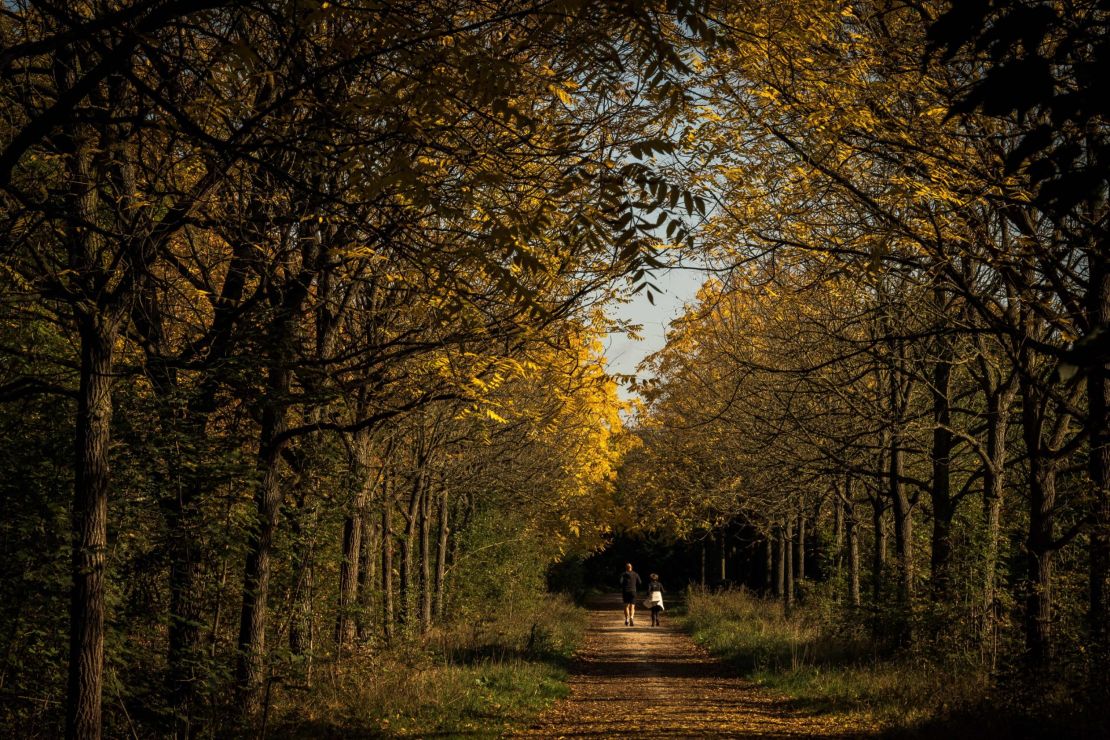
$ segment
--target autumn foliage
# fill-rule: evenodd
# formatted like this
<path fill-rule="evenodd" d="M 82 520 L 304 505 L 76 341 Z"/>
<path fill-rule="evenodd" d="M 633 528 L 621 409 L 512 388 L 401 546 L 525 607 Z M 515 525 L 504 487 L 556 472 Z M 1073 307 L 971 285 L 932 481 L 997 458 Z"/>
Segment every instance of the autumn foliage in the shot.
<path fill-rule="evenodd" d="M 733 31 L 730 45 L 704 55 L 697 111 L 687 125 L 682 156 L 689 183 L 714 200 L 700 246 L 716 274 L 671 328 L 666 348 L 647 362 L 646 409 L 638 424 L 644 447 L 627 460 L 645 522 L 658 521 L 682 538 L 711 543 L 709 579 L 744 583 L 792 605 L 822 593 L 894 650 L 930 648 L 934 657 L 969 656 L 990 680 L 1026 685 L 1041 700 L 1089 703 L 1105 689 L 1107 658 L 1107 373 L 1106 170 L 1066 163 L 1101 161 L 1107 124 L 1086 75 L 1105 64 L 1105 10 L 1096 4 L 970 3 L 731 3 L 718 20 Z"/>
<path fill-rule="evenodd" d="M 1106 12 L 1102 3 L 623 0 L 349 2 L 218 0 L 24 1 L 0 11 L 0 454 L 9 473 L 0 485 L 0 727 L 43 736 L 260 734 L 326 680 L 339 687 L 368 652 L 429 644 L 450 629 L 541 593 L 550 563 L 600 548 L 615 527 L 660 530 L 680 544 L 712 542 L 721 581 L 744 581 L 793 605 L 820 589 L 894 651 L 949 638 L 984 667 L 1035 691 L 1058 673 L 1066 696 L 1097 704 L 1110 656 L 1110 444 L 1107 439 L 1110 270 L 1107 266 Z M 638 411 L 624 406 L 601 352 L 615 304 L 638 291 L 657 292 L 652 270 L 683 261 L 713 273 L 644 370 Z"/>

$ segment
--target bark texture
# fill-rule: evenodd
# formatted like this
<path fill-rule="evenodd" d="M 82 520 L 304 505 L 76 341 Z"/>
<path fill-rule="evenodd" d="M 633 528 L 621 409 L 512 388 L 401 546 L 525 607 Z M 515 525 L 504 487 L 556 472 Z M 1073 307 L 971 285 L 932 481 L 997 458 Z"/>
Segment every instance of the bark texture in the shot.
<path fill-rule="evenodd" d="M 79 738 L 99 738 L 101 734 L 101 704 L 104 654 L 105 582 L 109 472 L 110 425 L 112 410 L 111 381 L 116 326 L 105 323 L 96 316 L 78 315 L 81 344 L 81 362 L 76 431 L 76 469 L 73 526 L 71 620 L 67 714 L 67 736 Z"/>

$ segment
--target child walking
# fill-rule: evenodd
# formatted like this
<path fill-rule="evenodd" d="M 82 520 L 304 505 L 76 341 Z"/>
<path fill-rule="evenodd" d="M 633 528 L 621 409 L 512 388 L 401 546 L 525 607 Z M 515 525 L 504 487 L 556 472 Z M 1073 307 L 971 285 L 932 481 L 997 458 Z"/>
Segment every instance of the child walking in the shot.
<path fill-rule="evenodd" d="M 652 573 L 647 587 L 649 597 L 651 606 L 652 626 L 660 626 L 659 614 L 664 610 L 663 601 L 664 586 L 660 583 L 658 574 Z"/>

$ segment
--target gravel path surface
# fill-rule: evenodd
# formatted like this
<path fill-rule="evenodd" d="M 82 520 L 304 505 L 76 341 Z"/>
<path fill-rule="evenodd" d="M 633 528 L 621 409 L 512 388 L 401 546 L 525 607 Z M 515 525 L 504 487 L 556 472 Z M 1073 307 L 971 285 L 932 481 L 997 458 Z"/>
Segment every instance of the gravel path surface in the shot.
<path fill-rule="evenodd" d="M 619 595 L 602 597 L 591 605 L 590 621 L 585 640 L 569 672 L 570 695 L 545 711 L 532 728 L 518 732 L 515 737 L 573 738 L 578 737 L 613 737 L 644 733 L 667 738 L 743 737 L 864 737 L 859 726 L 846 726 L 843 717 L 792 706 L 790 700 L 771 693 L 740 677 L 702 650 L 686 634 L 671 626 L 665 614 L 662 627 L 650 627 L 650 614 L 638 608 L 635 627 L 625 627 Z"/>

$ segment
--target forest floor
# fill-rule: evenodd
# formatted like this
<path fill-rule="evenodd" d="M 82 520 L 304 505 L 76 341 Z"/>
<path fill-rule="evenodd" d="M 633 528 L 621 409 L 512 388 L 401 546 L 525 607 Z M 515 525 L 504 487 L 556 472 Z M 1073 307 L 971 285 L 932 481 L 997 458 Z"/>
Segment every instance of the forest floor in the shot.
<path fill-rule="evenodd" d="M 650 613 L 638 607 L 635 626 L 625 627 L 619 595 L 602 596 L 590 603 L 589 625 L 584 641 L 570 667 L 568 679 L 570 694 L 544 711 L 530 729 L 518 731 L 513 737 L 573 738 L 578 737 L 610 737 L 646 732 L 658 737 L 840 737 L 876 736 L 876 728 L 861 726 L 859 717 L 818 711 L 770 691 L 738 676 L 735 670 L 712 657 L 664 617 L 662 627 L 651 627 Z"/>

